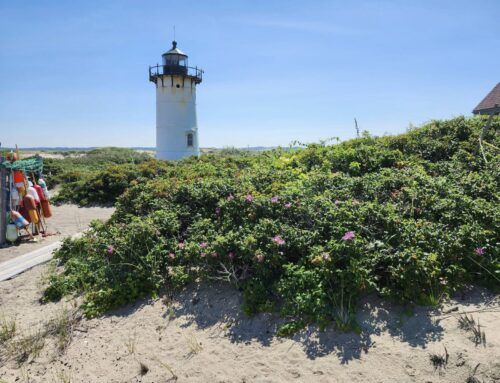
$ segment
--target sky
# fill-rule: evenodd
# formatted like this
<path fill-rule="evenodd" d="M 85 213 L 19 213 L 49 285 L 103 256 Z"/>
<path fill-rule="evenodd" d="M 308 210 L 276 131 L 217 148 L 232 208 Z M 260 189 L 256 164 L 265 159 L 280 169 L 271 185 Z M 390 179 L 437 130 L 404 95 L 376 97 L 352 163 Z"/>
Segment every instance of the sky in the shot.
<path fill-rule="evenodd" d="M 17 1 L 0 0 L 0 141 L 4 147 L 62 146 L 81 147 L 108 146 L 155 146 L 155 87 L 148 79 L 148 66 L 161 62 L 161 55 L 172 46 L 174 24 L 179 48 L 189 55 L 189 64 L 205 69 L 203 81 L 197 88 L 197 106 L 200 147 L 286 146 L 295 141 L 309 143 L 334 137 L 344 140 L 355 136 L 354 117 L 361 128 L 375 135 L 400 133 L 431 120 L 467 115 L 500 80 L 500 0 L 366 1 L 278 0 L 188 1 L 153 0 Z"/>

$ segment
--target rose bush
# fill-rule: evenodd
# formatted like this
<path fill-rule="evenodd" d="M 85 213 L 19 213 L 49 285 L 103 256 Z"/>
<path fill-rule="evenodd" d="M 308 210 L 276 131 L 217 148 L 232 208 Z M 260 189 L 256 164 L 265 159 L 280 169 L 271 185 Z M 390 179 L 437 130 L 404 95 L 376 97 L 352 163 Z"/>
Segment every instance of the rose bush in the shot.
<path fill-rule="evenodd" d="M 435 304 L 465 283 L 480 283 L 498 291 L 500 285 L 498 184 L 500 164 L 498 131 L 500 119 L 496 119 L 484 139 L 492 145 L 486 148 L 487 163 L 479 153 L 478 138 L 484 122 L 482 118 L 458 118 L 447 121 L 435 121 L 402 135 L 377 138 L 367 136 L 330 146 L 314 144 L 299 150 L 275 150 L 256 155 L 210 155 L 178 162 L 147 182 L 134 182 L 117 200 L 115 213 L 107 224 L 97 224 L 81 239 L 66 240 L 56 256 L 65 271 L 52 277 L 44 298 L 57 299 L 67 293 L 81 293 L 85 297 L 83 307 L 88 316 L 93 316 L 146 295 L 157 293 L 162 287 L 175 288 L 196 280 L 221 279 L 243 290 L 245 312 L 249 314 L 269 310 L 278 311 L 291 321 L 279 332 L 285 335 L 311 321 L 324 325 L 333 321 L 341 329 L 355 329 L 354 316 L 358 296 L 371 291 L 405 302 Z"/>

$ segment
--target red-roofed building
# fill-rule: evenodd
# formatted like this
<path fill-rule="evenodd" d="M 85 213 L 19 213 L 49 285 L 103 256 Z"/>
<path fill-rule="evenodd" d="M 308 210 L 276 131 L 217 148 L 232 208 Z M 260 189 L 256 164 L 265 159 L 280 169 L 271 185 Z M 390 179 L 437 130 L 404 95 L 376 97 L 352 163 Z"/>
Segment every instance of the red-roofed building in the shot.
<path fill-rule="evenodd" d="M 473 114 L 483 114 L 487 115 L 492 114 L 496 114 L 500 113 L 500 81 L 490 92 L 476 107 L 473 111 Z"/>

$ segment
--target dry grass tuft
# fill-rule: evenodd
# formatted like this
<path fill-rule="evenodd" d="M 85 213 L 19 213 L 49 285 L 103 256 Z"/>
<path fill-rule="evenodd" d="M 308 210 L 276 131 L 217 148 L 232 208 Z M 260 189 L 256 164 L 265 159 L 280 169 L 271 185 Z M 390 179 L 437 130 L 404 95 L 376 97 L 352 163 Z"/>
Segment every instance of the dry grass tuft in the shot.
<path fill-rule="evenodd" d="M 462 314 L 458 319 L 458 327 L 463 330 L 470 334 L 470 339 L 474 342 L 476 346 L 481 344 L 486 347 L 486 337 L 485 333 L 481 328 L 479 321 L 476 325 L 476 322 L 472 316 L 468 317 L 467 314 Z"/>
<path fill-rule="evenodd" d="M 201 343 L 198 341 L 194 333 L 190 332 L 186 337 L 189 349 L 190 350 L 189 355 L 190 356 L 194 355 L 200 352 L 202 349 Z"/>
<path fill-rule="evenodd" d="M 443 346 L 444 348 L 444 354 L 439 354 L 435 353 L 429 355 L 430 361 L 434 368 L 434 370 L 445 368 L 448 363 L 449 357 L 448 351 L 447 350 L 445 346 Z"/>
<path fill-rule="evenodd" d="M 59 313 L 45 325 L 45 330 L 46 334 L 55 337 L 56 341 L 56 347 L 59 352 L 62 353 L 67 349 L 73 338 L 73 333 L 75 328 L 81 319 L 81 314 L 76 310 L 70 310 L 64 307 Z"/>
<path fill-rule="evenodd" d="M 57 315 L 35 331 L 23 333 L 18 333 L 16 329 L 16 325 L 14 321 L 10 321 L 4 318 L 0 320 L 0 360 L 0 365 L 10 360 L 14 361 L 20 366 L 26 362 L 31 361 L 38 357 L 45 345 L 45 340 L 47 336 L 51 336 L 55 338 L 56 348 L 60 353 L 64 352 L 71 342 L 73 335 L 73 331 L 77 324 L 81 319 L 80 313 L 76 310 L 62 309 Z"/>
<path fill-rule="evenodd" d="M 174 372 L 172 367 L 168 364 L 159 360 L 158 358 L 155 358 L 157 362 L 169 372 L 172 376 L 168 381 L 177 381 L 178 377 Z"/>
<path fill-rule="evenodd" d="M 1 346 L 8 341 L 14 337 L 16 333 L 16 322 L 13 320 L 7 319 L 3 314 L 0 318 L 0 346 Z"/>
<path fill-rule="evenodd" d="M 9 343 L 7 347 L 7 354 L 8 358 L 16 361 L 19 366 L 31 359 L 32 360 L 39 356 L 41 351 L 45 344 L 45 335 L 43 331 L 37 330 L 37 331 L 21 335 L 16 338 Z"/>
<path fill-rule="evenodd" d="M 135 354 L 137 341 L 137 335 L 135 331 L 133 335 L 129 335 L 128 339 L 125 341 L 125 345 L 127 349 L 129 355 Z"/>
<path fill-rule="evenodd" d="M 53 382 L 62 383 L 71 383 L 71 376 L 70 372 L 67 372 L 63 370 L 59 370 L 61 371 L 56 372 L 53 378 Z"/>
<path fill-rule="evenodd" d="M 482 383 L 485 381 L 481 381 L 475 376 L 479 367 L 480 363 L 478 363 L 475 367 L 475 368 L 470 371 L 469 374 L 469 375 L 466 380 L 466 383 Z"/>
<path fill-rule="evenodd" d="M 21 366 L 20 368 L 22 383 L 35 383 L 35 380 L 31 378 L 29 371 L 27 370 L 25 366 Z"/>

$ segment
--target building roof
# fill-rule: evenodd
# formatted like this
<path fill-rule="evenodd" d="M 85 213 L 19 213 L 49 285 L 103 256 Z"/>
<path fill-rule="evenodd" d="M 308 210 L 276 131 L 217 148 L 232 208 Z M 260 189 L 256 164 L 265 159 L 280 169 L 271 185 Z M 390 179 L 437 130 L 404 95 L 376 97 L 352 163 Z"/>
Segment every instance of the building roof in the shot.
<path fill-rule="evenodd" d="M 491 112 L 493 112 L 496 106 L 500 106 L 500 81 L 488 94 L 476 107 L 473 111 L 473 114 L 488 114 Z"/>
<path fill-rule="evenodd" d="M 177 42 L 175 41 L 172 42 L 172 47 L 170 50 L 163 54 L 164 55 L 168 55 L 172 54 L 186 56 L 187 58 L 187 55 L 181 51 L 181 50 L 177 48 Z"/>

